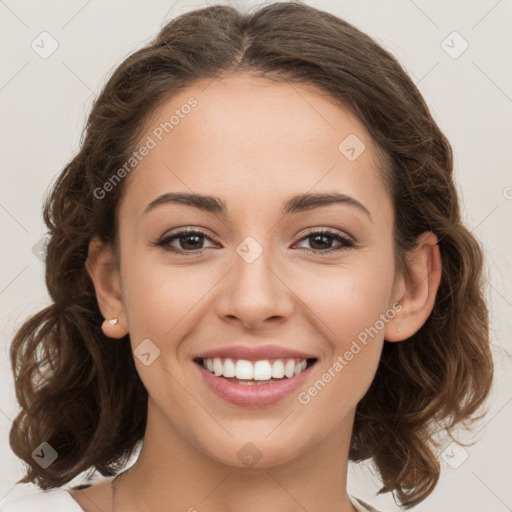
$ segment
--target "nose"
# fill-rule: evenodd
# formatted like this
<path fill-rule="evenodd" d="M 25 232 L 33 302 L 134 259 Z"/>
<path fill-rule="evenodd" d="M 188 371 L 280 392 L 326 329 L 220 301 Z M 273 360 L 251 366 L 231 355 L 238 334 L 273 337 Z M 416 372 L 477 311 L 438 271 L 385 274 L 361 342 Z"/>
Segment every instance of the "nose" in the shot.
<path fill-rule="evenodd" d="M 272 260 L 270 249 L 264 251 L 255 259 L 244 257 L 243 252 L 235 255 L 233 268 L 223 283 L 217 303 L 217 313 L 224 321 L 237 322 L 247 329 L 254 330 L 263 329 L 271 323 L 275 324 L 284 322 L 291 317 L 294 309 L 294 293 L 286 283 L 286 277 L 279 264 Z"/>

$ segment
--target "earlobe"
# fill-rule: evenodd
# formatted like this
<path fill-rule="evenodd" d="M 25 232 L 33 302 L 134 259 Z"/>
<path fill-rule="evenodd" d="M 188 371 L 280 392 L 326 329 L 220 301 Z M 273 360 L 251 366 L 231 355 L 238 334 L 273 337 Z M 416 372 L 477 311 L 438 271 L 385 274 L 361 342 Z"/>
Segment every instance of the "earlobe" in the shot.
<path fill-rule="evenodd" d="M 402 341 L 411 337 L 422 327 L 432 312 L 441 278 L 441 257 L 437 237 L 431 232 L 425 232 L 418 238 L 416 247 L 406 256 L 407 268 L 406 275 L 402 276 L 400 291 L 401 296 L 395 299 L 403 306 L 400 312 L 394 319 L 387 324 L 385 332 L 385 339 L 390 342 Z"/>
<path fill-rule="evenodd" d="M 102 325 L 102 330 L 105 335 L 111 338 L 123 338 L 128 332 L 126 320 L 124 317 L 124 305 L 122 299 L 119 270 L 115 255 L 111 246 L 102 242 L 97 236 L 92 238 L 89 244 L 88 255 L 85 265 L 94 286 L 99 307 L 102 314 L 105 319 Z"/>
<path fill-rule="evenodd" d="M 107 337 L 119 339 L 127 335 L 128 333 L 128 329 L 124 324 L 120 323 L 118 318 L 106 318 L 102 325 L 102 331 Z M 115 322 L 112 321 L 115 320 Z"/>

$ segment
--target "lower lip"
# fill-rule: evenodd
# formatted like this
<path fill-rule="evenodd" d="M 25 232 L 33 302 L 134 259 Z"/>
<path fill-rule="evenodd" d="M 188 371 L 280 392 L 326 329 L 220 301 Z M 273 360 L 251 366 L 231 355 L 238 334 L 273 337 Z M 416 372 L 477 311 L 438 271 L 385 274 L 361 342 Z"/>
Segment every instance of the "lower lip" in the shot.
<path fill-rule="evenodd" d="M 238 384 L 221 377 L 216 376 L 201 366 L 201 364 L 195 363 L 209 389 L 218 396 L 228 402 L 237 405 L 244 406 L 259 407 L 274 404 L 287 397 L 299 388 L 305 381 L 308 377 L 311 369 L 313 365 L 308 367 L 298 375 L 291 378 L 285 378 L 281 381 L 269 384 L 256 385 L 250 385 Z"/>

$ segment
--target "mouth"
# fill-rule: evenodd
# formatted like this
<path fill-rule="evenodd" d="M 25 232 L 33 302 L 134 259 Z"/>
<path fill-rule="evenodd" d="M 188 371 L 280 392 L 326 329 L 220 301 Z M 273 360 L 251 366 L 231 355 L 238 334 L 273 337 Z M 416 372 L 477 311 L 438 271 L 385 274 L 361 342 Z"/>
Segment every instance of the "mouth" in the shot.
<path fill-rule="evenodd" d="M 318 358 L 281 358 L 250 361 L 246 359 L 238 359 L 215 357 L 213 358 L 195 358 L 194 361 L 209 389 L 219 397 L 235 405 L 250 406 L 260 406 L 273 404 L 283 399 L 303 384 L 311 372 L 312 367 L 316 364 Z"/>
<path fill-rule="evenodd" d="M 256 361 L 251 361 L 243 359 L 237 359 L 216 357 L 214 358 L 197 358 L 193 360 L 204 369 L 214 375 L 242 385 L 264 385 L 279 382 L 283 379 L 290 379 L 300 374 L 317 362 L 316 358 L 301 359 L 297 358 L 287 358 L 267 359 Z"/>

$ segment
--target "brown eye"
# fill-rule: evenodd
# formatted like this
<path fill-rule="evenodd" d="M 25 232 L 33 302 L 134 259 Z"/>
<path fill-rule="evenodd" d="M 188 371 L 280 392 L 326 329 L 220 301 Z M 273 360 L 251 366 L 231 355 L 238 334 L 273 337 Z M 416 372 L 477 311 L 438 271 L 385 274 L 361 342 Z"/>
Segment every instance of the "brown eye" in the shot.
<path fill-rule="evenodd" d="M 211 240 L 211 238 L 203 231 L 196 229 L 185 229 L 164 236 L 160 240 L 153 244 L 166 250 L 171 252 L 175 252 L 179 254 L 196 254 L 202 252 L 205 248 L 203 245 L 205 239 Z"/>
<path fill-rule="evenodd" d="M 309 252 L 318 253 L 318 254 L 343 250 L 347 250 L 355 245 L 353 241 L 347 237 L 336 232 L 332 232 L 328 230 L 323 230 L 310 233 L 300 240 L 308 240 L 310 244 Z M 338 242 L 338 245 L 333 248 L 333 241 Z"/>

